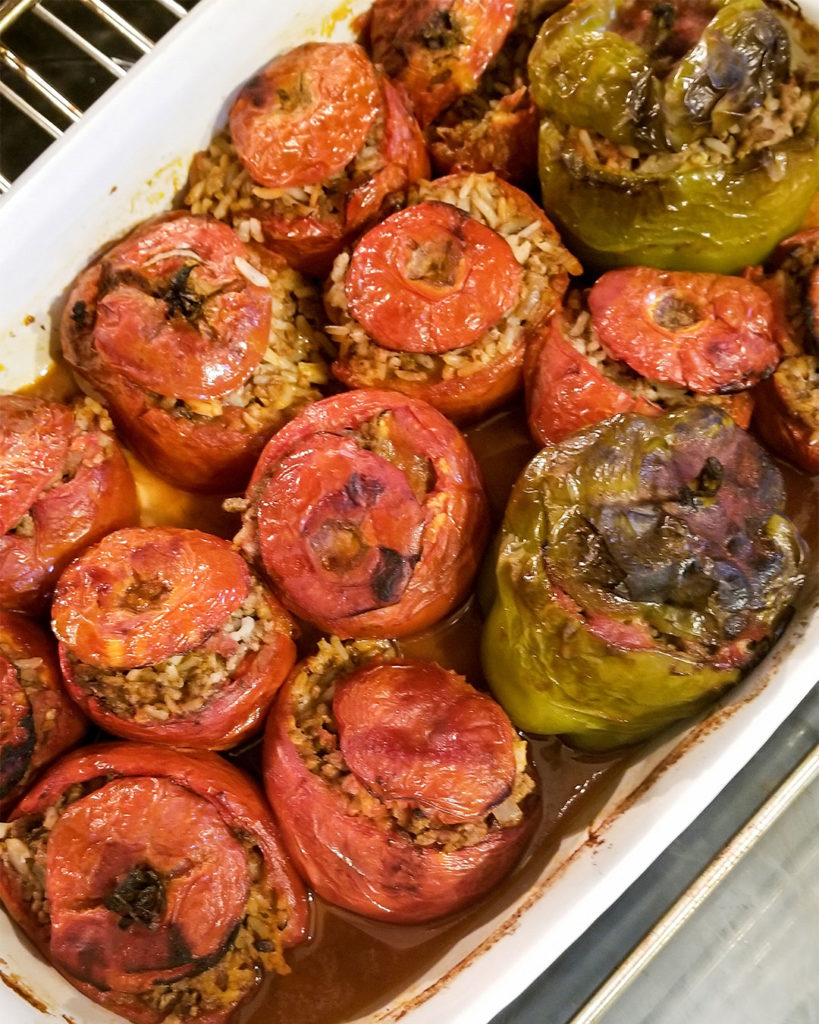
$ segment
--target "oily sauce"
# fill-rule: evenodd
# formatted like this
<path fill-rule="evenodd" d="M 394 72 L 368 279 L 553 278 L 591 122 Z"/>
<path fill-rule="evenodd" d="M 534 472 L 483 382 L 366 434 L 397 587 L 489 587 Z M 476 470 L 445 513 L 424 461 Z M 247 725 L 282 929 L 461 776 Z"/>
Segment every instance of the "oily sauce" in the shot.
<path fill-rule="evenodd" d="M 530 743 L 532 763 L 539 780 L 539 825 L 527 854 L 504 882 L 476 905 L 441 921 L 418 925 L 392 925 L 368 920 L 313 898 L 310 940 L 288 952 L 289 975 L 267 977 L 251 999 L 236 1013 L 235 1024 L 338 1024 L 378 1010 L 424 974 L 454 943 L 501 912 L 534 884 L 564 836 L 582 831 L 612 792 L 627 765 L 639 756 L 639 750 L 603 755 L 575 752 L 555 738 L 533 738 Z M 522 402 L 518 402 L 465 432 L 484 473 L 494 530 L 499 524 L 512 484 L 536 450 L 528 434 Z M 230 539 L 239 529 L 239 516 L 221 510 L 222 496 L 193 495 L 160 480 L 129 455 L 136 478 L 145 525 L 163 524 L 196 527 Z M 407 656 L 430 658 L 466 676 L 474 685 L 483 686 L 479 657 L 481 618 L 479 600 L 473 595 L 468 602 L 437 625 L 400 643 Z M 783 466 L 791 513 L 809 544 L 812 566 L 819 546 L 819 521 L 816 515 L 817 491 L 813 481 Z M 43 397 L 65 401 L 73 390 L 64 370 L 58 366 L 28 390 Z M 256 776 L 260 775 L 261 739 L 226 755 Z M 319 634 L 305 626 L 299 643 L 302 656 L 310 652 Z"/>

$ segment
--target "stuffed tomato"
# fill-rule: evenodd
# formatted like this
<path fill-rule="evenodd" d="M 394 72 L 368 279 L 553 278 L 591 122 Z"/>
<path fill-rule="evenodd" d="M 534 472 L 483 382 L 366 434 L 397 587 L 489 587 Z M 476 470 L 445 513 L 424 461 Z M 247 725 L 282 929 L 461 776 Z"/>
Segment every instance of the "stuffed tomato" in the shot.
<path fill-rule="evenodd" d="M 53 629 L 59 639 L 62 670 L 69 692 L 92 720 L 115 736 L 183 747 L 220 750 L 233 746 L 259 730 L 272 699 L 295 661 L 293 622 L 265 586 L 253 577 L 240 555 L 224 540 L 193 530 L 158 528 L 119 530 L 85 552 L 61 576 L 52 608 Z"/>
<path fill-rule="evenodd" d="M 771 449 L 807 473 L 819 474 L 819 227 L 803 231 L 781 243 L 774 254 L 770 274 L 760 282 L 771 292 L 778 315 L 779 332 L 785 356 L 775 373 L 757 389 L 754 428 Z"/>
<path fill-rule="evenodd" d="M 336 258 L 324 301 L 333 323 L 327 331 L 340 348 L 332 372 L 350 388 L 388 388 L 425 400 L 456 421 L 478 418 L 503 402 L 520 387 L 527 333 L 547 320 L 568 286 L 568 275 L 582 269 L 564 247 L 547 217 L 524 193 L 495 176 L 464 173 L 418 184 L 411 192 L 410 205 L 369 230 L 351 251 Z"/>
<path fill-rule="evenodd" d="M 460 432 L 430 405 L 388 391 L 352 391 L 314 404 L 273 438 L 259 460 L 244 503 L 243 528 L 235 540 L 248 558 L 262 567 L 285 607 L 323 630 L 346 637 L 403 636 L 427 627 L 458 606 L 465 599 L 479 563 L 487 536 L 487 503 L 477 464 Z"/>
<path fill-rule="evenodd" d="M 440 175 L 463 170 L 482 172 L 495 171 L 503 178 L 523 186 L 531 184 L 536 177 L 538 113 L 527 87 L 526 60 L 540 24 L 531 4 L 516 4 L 495 0 L 456 0 L 416 3 L 405 0 L 378 0 L 371 9 L 366 34 L 374 61 L 380 63 L 406 87 L 423 127 L 435 169 Z"/>
<path fill-rule="evenodd" d="M 112 743 L 78 750 L 55 764 L 17 807 L 0 843 L 0 895 L 9 913 L 43 954 L 76 988 L 107 1009 L 139 1024 L 159 1024 L 194 1019 L 205 1024 L 223 1024 L 255 990 L 264 972 L 287 973 L 284 951 L 306 938 L 308 919 L 307 897 L 283 850 L 274 821 L 261 793 L 241 772 L 212 753 L 184 753 L 146 744 Z"/>
<path fill-rule="evenodd" d="M 758 0 L 680 0 L 660 5 L 641 0 L 575 0 L 546 20 L 528 61 L 533 94 L 542 114 L 539 163 L 544 207 L 585 265 L 603 268 L 641 263 L 673 269 L 738 273 L 745 265 L 765 259 L 780 239 L 797 229 L 819 186 L 819 90 L 815 73 L 819 35 L 797 12 Z"/>
<path fill-rule="evenodd" d="M 86 719 L 63 690 L 55 642 L 37 623 L 13 612 L 0 611 L 0 781 L 0 817 L 5 814 L 43 767 L 82 740 L 87 728 Z"/>
<path fill-rule="evenodd" d="M 278 56 L 241 90 L 230 111 L 229 132 L 218 135 L 207 150 L 194 157 L 185 203 L 196 213 L 207 213 L 231 222 L 243 238 L 256 240 L 308 273 L 324 274 L 346 241 L 402 200 L 410 183 L 430 171 L 422 134 L 409 110 L 403 91 L 376 69 L 360 46 L 346 43 L 307 43 Z"/>
<path fill-rule="evenodd" d="M 637 741 L 705 705 L 760 659 L 775 638 L 802 583 L 803 543 L 785 514 L 782 477 L 764 451 L 722 411 L 705 404 L 655 417 L 626 414 L 580 431 L 557 446 L 546 448 L 530 463 L 512 493 L 501 534 L 496 565 L 497 592 L 482 638 L 482 664 L 493 691 L 518 726 L 532 732 L 565 734 L 580 746 L 603 749 Z"/>
<path fill-rule="evenodd" d="M 502 709 L 489 697 L 476 691 L 460 676 L 432 662 L 402 659 L 389 641 L 358 641 L 345 644 L 333 638 L 320 642 L 318 652 L 298 665 L 279 697 L 269 719 L 264 744 L 264 784 L 294 863 L 317 893 L 330 902 L 372 918 L 399 923 L 415 923 L 437 918 L 470 905 L 497 883 L 521 856 L 537 816 L 534 782 L 527 768 L 526 742 L 518 737 Z"/>
<path fill-rule="evenodd" d="M 587 293 L 572 293 L 561 312 L 533 338 L 527 351 L 525 373 L 529 422 L 532 435 L 543 444 L 559 441 L 576 429 L 625 411 L 650 415 L 704 401 L 720 405 L 745 429 L 749 424 L 753 407 L 752 387 L 772 373 L 781 356 L 773 301 L 762 287 L 743 278 L 695 272 L 668 272 L 646 267 L 616 269 L 601 276 Z"/>
<path fill-rule="evenodd" d="M 228 226 L 212 219 L 175 211 L 140 226 L 79 276 L 70 293 L 62 316 L 61 337 L 65 357 L 84 385 L 104 396 L 120 434 L 150 468 L 176 485 L 195 491 L 228 491 L 242 489 L 267 438 L 300 408 L 321 395 L 317 387 L 327 379 L 320 331 L 314 326 L 318 309 L 313 286 L 281 259 L 253 245 L 245 245 Z"/>
<path fill-rule="evenodd" d="M 0 400 L 0 607 L 37 614 L 44 613 L 60 571 L 78 552 L 108 531 L 137 522 L 138 512 L 134 479 L 113 436 L 113 427 L 106 411 L 96 402 L 86 398 L 68 406 L 19 395 L 1 395 Z"/>

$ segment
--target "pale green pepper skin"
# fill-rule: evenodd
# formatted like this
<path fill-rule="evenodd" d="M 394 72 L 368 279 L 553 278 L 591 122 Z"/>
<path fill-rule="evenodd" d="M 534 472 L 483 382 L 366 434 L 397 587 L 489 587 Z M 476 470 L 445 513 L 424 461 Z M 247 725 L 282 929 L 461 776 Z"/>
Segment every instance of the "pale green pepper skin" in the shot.
<path fill-rule="evenodd" d="M 780 474 L 762 450 L 722 412 L 705 405 L 655 418 L 626 414 L 582 431 L 533 459 L 515 486 L 503 524 L 497 558 L 495 599 L 482 635 L 482 665 L 493 692 L 518 727 L 535 734 L 560 734 L 582 749 L 603 750 L 637 742 L 701 708 L 738 679 L 768 648 L 802 583 L 803 544 L 793 524 L 781 512 L 784 499 Z"/>
<path fill-rule="evenodd" d="M 778 15 L 761 0 L 716 0 L 695 46 L 670 66 L 658 67 L 659 59 L 638 42 L 612 30 L 633 0 L 575 0 L 545 22 L 530 56 L 532 91 L 542 115 L 539 149 L 539 163 L 544 208 L 557 225 L 570 249 L 592 270 L 639 263 L 670 269 L 735 273 L 766 258 L 780 240 L 798 229 L 819 187 L 819 34 L 804 22 Z M 791 137 L 737 159 L 703 164 L 687 151 L 700 139 L 725 133 L 733 120 L 757 108 L 787 81 L 796 82 L 813 97 L 807 123 Z M 604 167 L 568 136 L 569 129 L 585 129 L 641 154 L 634 170 Z M 654 156 L 680 156 L 673 169 L 643 170 L 642 159 Z M 736 67 L 731 87 L 713 84 L 733 61 Z"/>

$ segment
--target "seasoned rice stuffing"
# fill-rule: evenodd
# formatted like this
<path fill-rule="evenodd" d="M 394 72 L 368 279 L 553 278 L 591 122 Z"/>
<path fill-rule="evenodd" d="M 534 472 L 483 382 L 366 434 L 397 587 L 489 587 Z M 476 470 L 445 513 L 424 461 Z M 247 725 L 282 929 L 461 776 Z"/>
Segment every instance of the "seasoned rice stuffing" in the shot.
<path fill-rule="evenodd" d="M 389 661 L 400 657 L 399 648 L 389 641 L 363 641 L 343 642 L 337 637 L 319 641 L 317 653 L 303 663 L 293 688 L 293 708 L 295 723 L 290 738 L 308 769 L 345 795 L 349 815 L 366 817 L 386 829 L 396 829 L 408 840 L 420 847 L 437 846 L 447 853 L 479 843 L 490 831 L 515 825 L 522 819 L 521 804 L 536 785 L 527 770 L 527 749 L 525 740 L 516 740 L 516 775 L 511 794 L 479 821 L 445 825 L 421 812 L 411 802 L 394 800 L 386 803 L 372 796 L 349 770 L 339 747 L 332 705 L 336 682 L 360 667 L 374 661 Z"/>
<path fill-rule="evenodd" d="M 796 356 L 783 360 L 773 375 L 777 385 L 788 398 L 788 406 L 799 419 L 812 428 L 811 441 L 819 441 L 819 358 L 815 355 L 810 354 Z"/>
<path fill-rule="evenodd" d="M 207 149 L 197 154 L 192 163 L 184 204 L 195 214 L 207 214 L 231 224 L 243 241 L 265 242 L 259 217 L 271 216 L 277 218 L 292 219 L 312 216 L 329 221 L 343 213 L 345 195 L 351 187 L 370 178 L 384 167 L 384 157 L 379 153 L 384 131 L 384 115 L 382 109 L 375 119 L 362 149 L 345 169 L 319 184 L 278 188 L 269 188 L 256 183 L 241 163 L 227 130 L 217 133 Z"/>
<path fill-rule="evenodd" d="M 261 584 L 254 582 L 250 593 L 242 605 L 233 612 L 223 627 L 199 649 L 175 655 L 157 664 L 120 671 L 103 669 L 82 662 L 69 652 L 68 656 L 78 683 L 109 711 L 122 719 L 147 724 L 196 714 L 221 692 L 231 681 L 246 657 L 271 641 L 276 632 L 272 611 Z"/>
<path fill-rule="evenodd" d="M 261 972 L 290 973 L 283 956 L 281 934 L 287 923 L 287 904 L 272 891 L 264 869 L 263 859 L 251 836 L 234 830 L 234 834 L 245 849 L 250 891 L 243 915 L 229 948 L 217 964 L 173 983 L 157 982 L 146 991 L 132 995 L 149 1010 L 166 1014 L 162 1024 L 180 1024 L 203 1014 L 231 1008 L 256 986 Z M 106 783 L 107 779 L 97 779 L 90 782 L 69 786 L 56 803 L 40 814 L 25 816 L 0 828 L 0 863 L 19 877 L 24 898 L 39 924 L 49 926 L 50 910 L 45 891 L 46 869 L 49 836 L 59 818 L 70 805 Z"/>
<path fill-rule="evenodd" d="M 739 161 L 755 153 L 760 153 L 771 181 L 780 181 L 786 171 L 784 165 L 768 152 L 785 140 L 799 134 L 806 126 L 811 109 L 817 98 L 815 90 L 804 89 L 793 79 L 783 84 L 778 94 L 767 97 L 762 104 L 741 115 L 737 115 L 728 128 L 717 134 L 707 135 L 680 149 L 645 154 L 633 146 L 618 144 L 591 130 L 572 126 L 567 128 L 565 143 L 567 150 L 576 154 L 586 163 L 606 171 L 631 173 L 647 177 L 672 173 L 684 168 L 706 167 Z"/>
<path fill-rule="evenodd" d="M 450 203 L 501 235 L 510 246 L 517 262 L 523 267 L 523 279 L 517 304 L 474 344 L 435 354 L 392 351 L 377 344 L 349 314 L 345 286 L 350 257 L 344 252 L 335 259 L 325 298 L 325 306 L 334 325 L 327 328 L 328 333 L 339 346 L 339 361 L 348 365 L 360 386 L 379 386 L 393 379 L 410 382 L 424 382 L 467 377 L 489 366 L 519 345 L 524 328 L 543 319 L 559 297 L 555 290 L 555 279 L 569 273 L 579 273 L 579 265 L 541 221 L 532 217 L 528 209 L 518 207 L 493 173 L 460 175 L 454 183 L 449 179 L 419 183 L 410 189 L 409 206 L 429 200 Z"/>

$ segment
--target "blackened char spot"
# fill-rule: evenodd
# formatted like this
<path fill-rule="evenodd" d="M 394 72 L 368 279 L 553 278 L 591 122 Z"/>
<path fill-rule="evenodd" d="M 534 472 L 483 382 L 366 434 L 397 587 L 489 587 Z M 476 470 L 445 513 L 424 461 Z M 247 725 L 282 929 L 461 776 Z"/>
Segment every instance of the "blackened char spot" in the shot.
<path fill-rule="evenodd" d="M 396 603 L 401 597 L 406 587 L 410 577 L 414 560 L 406 558 L 392 548 L 380 547 L 380 553 L 381 557 L 379 566 L 372 576 L 372 586 L 373 592 L 381 605 L 388 605 Z"/>
<path fill-rule="evenodd" d="M 368 508 L 372 506 L 384 491 L 384 486 L 378 479 L 353 472 L 347 482 L 344 489 L 347 496 L 354 506 Z"/>
<path fill-rule="evenodd" d="M 117 884 L 113 890 L 103 901 L 105 908 L 120 917 L 118 924 L 119 928 L 124 930 L 135 924 L 139 924 L 153 931 L 157 927 L 164 911 L 166 902 L 164 884 L 157 872 L 147 865 L 136 865 Z M 190 955 L 182 962 L 189 962 Z"/>
<path fill-rule="evenodd" d="M 17 724 L 24 737 L 21 742 L 14 745 L 5 744 L 0 752 L 0 799 L 4 798 L 24 777 L 34 752 L 36 739 L 32 713 L 30 709 L 26 714 Z"/>
<path fill-rule="evenodd" d="M 73 304 L 71 312 L 71 318 L 75 325 L 80 328 L 85 328 L 88 324 L 88 310 L 87 305 L 83 300 L 79 300 Z"/>

